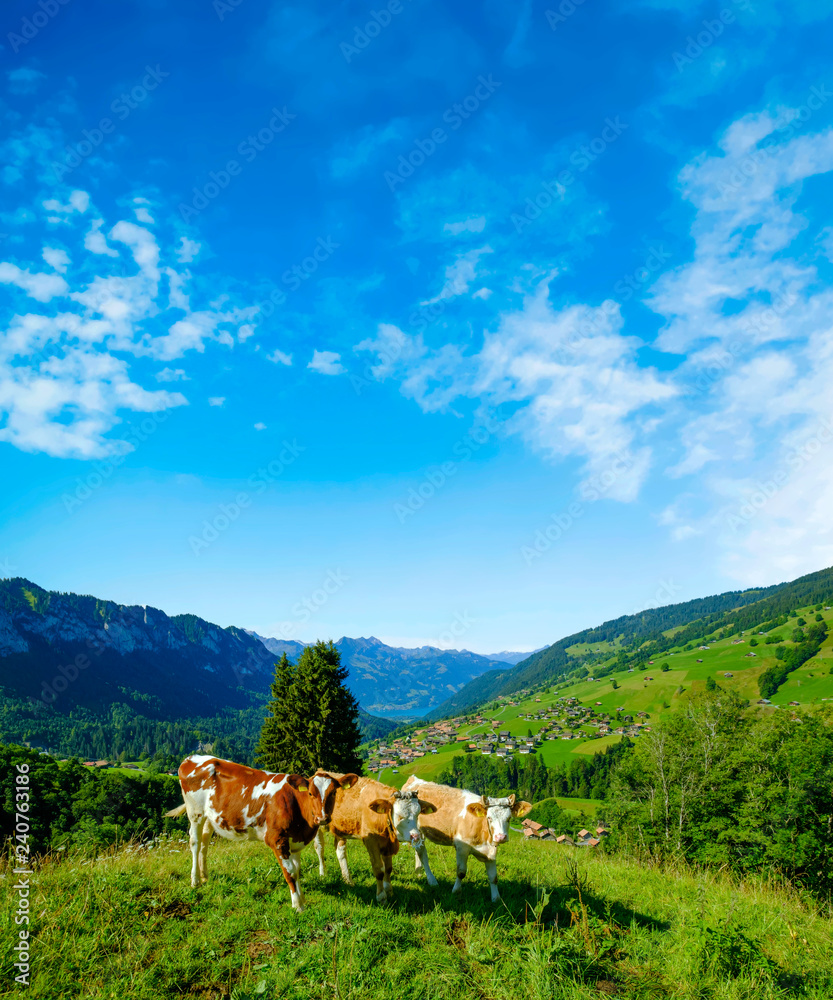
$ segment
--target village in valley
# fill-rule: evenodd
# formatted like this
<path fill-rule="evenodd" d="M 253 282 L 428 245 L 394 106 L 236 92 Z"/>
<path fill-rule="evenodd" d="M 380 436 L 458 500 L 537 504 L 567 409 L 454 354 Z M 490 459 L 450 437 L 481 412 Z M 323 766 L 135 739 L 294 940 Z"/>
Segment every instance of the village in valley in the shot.
<path fill-rule="evenodd" d="M 596 739 L 607 736 L 627 736 L 633 738 L 650 729 L 647 711 L 624 715 L 625 709 L 620 706 L 613 715 L 594 706 L 582 705 L 574 695 L 554 698 L 551 704 L 522 713 L 510 722 L 496 718 L 487 719 L 488 713 L 459 717 L 434 723 L 373 747 L 368 762 L 368 769 L 375 772 L 389 768 L 397 769 L 419 761 L 429 755 L 435 755 L 452 745 L 458 752 L 475 753 L 510 760 L 516 755 L 527 755 L 537 752 L 546 741 Z M 522 702 L 500 699 L 504 708 L 518 708 Z M 528 724 L 526 736 L 516 734 L 519 722 Z M 543 698 L 535 696 L 534 703 L 541 704 Z"/>

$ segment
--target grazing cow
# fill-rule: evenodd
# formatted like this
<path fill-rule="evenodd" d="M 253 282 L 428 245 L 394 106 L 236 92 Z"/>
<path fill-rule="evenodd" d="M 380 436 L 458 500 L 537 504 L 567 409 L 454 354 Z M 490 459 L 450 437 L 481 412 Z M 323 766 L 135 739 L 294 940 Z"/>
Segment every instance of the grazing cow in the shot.
<path fill-rule="evenodd" d="M 275 853 L 291 893 L 292 907 L 301 912 L 304 901 L 299 879 L 301 850 L 314 838 L 320 824 L 328 822 L 338 787 L 348 787 L 358 780 L 355 774 L 344 775 L 338 780 L 321 774 L 308 779 L 299 775 L 271 773 L 209 756 L 193 755 L 183 760 L 178 772 L 185 804 L 165 814 L 172 817 L 187 813 L 190 824 L 190 842 L 192 857 L 191 883 L 194 888 L 207 879 L 207 848 L 212 831 L 229 840 L 263 840 Z"/>
<path fill-rule="evenodd" d="M 416 793 L 400 791 L 367 777 L 361 777 L 353 786 L 337 790 L 329 824 L 343 878 L 349 884 L 353 884 L 347 864 L 346 853 L 346 840 L 351 839 L 361 840 L 365 845 L 377 883 L 377 902 L 384 902 L 392 891 L 390 880 L 393 856 L 398 852 L 400 843 L 410 843 L 415 847 L 422 844 L 423 839 L 418 822 L 421 806 Z M 323 859 L 326 831 L 323 823 L 316 834 L 316 850 L 318 854 L 320 875 L 325 875 Z M 339 782 L 343 776 L 336 774 L 327 775 Z"/>
<path fill-rule="evenodd" d="M 452 892 L 460 891 L 467 869 L 468 857 L 472 855 L 484 862 L 491 889 L 491 902 L 498 901 L 496 857 L 498 845 L 507 842 L 509 821 L 512 816 L 523 817 L 532 810 L 532 804 L 516 799 L 514 794 L 504 798 L 481 797 L 475 793 L 425 781 L 412 775 L 404 784 L 403 791 L 416 791 L 421 801 L 433 807 L 433 813 L 420 816 L 419 825 L 426 838 L 434 843 L 454 847 L 456 851 L 457 877 Z M 425 842 L 416 849 L 416 868 L 424 867 L 429 885 L 438 885 L 430 868 Z"/>

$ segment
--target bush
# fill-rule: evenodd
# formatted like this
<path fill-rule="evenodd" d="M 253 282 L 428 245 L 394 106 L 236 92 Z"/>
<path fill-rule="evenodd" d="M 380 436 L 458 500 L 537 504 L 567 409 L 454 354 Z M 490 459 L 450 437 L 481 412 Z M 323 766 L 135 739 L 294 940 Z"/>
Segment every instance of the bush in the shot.
<path fill-rule="evenodd" d="M 566 815 L 554 798 L 550 798 L 538 803 L 529 814 L 528 818 L 547 827 L 555 829 L 560 831 L 567 823 L 567 819 Z"/>

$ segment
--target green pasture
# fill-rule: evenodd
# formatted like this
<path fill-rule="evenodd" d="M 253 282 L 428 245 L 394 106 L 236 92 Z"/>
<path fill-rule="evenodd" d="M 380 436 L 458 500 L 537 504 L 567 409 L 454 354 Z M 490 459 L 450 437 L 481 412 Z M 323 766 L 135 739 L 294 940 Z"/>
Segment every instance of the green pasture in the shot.
<path fill-rule="evenodd" d="M 183 840 L 167 841 L 154 850 L 119 851 L 95 859 L 74 854 L 51 858 L 31 876 L 31 986 L 14 985 L 11 946 L 17 939 L 12 872 L 0 872 L 1 995 L 54 1000 L 151 1000 L 179 997 L 203 1000 L 445 1000 L 594 1000 L 608 996 L 628 1000 L 770 1000 L 791 997 L 826 1000 L 833 994 L 833 922 L 828 911 L 771 878 L 739 881 L 719 872 L 701 872 L 679 864 L 663 867 L 603 853 L 513 838 L 498 854 L 500 901 L 492 905 L 483 866 L 472 860 L 462 892 L 453 895 L 454 852 L 434 847 L 430 857 L 440 885 L 432 889 L 414 869 L 411 848 L 403 848 L 394 860 L 392 903 L 380 907 L 375 901 L 375 883 L 362 844 L 350 841 L 347 852 L 355 886 L 342 883 L 332 848 L 328 846 L 325 877 L 319 877 L 313 850 L 303 852 L 301 869 L 307 907 L 301 915 L 290 910 L 288 890 L 270 851 L 261 844 L 211 841 L 208 884 L 197 890 L 189 885 L 190 853 Z"/>

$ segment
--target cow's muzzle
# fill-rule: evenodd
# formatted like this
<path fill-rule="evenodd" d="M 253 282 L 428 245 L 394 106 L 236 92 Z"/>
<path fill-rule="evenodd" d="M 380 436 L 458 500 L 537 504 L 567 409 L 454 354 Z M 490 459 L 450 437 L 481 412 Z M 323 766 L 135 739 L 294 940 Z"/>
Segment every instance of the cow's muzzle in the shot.
<path fill-rule="evenodd" d="M 508 836 L 504 834 L 494 834 L 493 841 L 496 845 L 504 843 L 508 841 Z"/>

